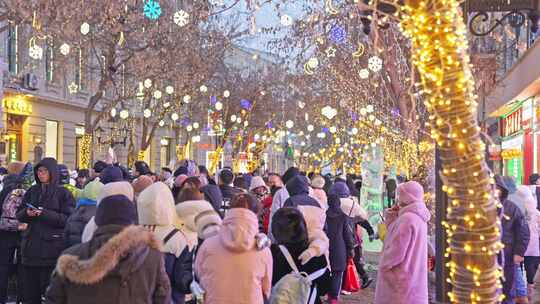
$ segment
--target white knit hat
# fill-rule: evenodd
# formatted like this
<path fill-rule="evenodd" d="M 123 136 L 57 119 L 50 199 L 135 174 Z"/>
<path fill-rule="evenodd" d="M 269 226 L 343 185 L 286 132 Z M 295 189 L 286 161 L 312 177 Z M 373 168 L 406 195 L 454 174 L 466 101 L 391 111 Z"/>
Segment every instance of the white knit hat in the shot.
<path fill-rule="evenodd" d="M 249 191 L 251 191 L 257 188 L 262 187 L 268 188 L 262 177 L 258 176 L 256 176 L 252 178 L 251 183 L 249 189 Z"/>
<path fill-rule="evenodd" d="M 325 185 L 325 180 L 322 176 L 318 175 L 317 175 L 313 177 L 311 181 L 311 186 L 318 189 L 322 189 Z"/>
<path fill-rule="evenodd" d="M 97 204 L 99 205 L 100 201 L 106 197 L 114 195 L 125 195 L 129 200 L 133 201 L 134 195 L 133 188 L 130 183 L 123 181 L 115 182 L 109 183 L 103 186 L 100 192 L 97 197 Z"/>

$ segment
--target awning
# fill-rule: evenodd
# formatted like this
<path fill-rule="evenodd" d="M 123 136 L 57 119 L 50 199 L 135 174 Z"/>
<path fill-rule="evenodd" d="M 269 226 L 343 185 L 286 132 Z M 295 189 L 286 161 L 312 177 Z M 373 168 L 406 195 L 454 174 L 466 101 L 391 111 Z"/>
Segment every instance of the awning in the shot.
<path fill-rule="evenodd" d="M 503 79 L 498 82 L 494 90 L 486 98 L 486 112 L 491 117 L 501 116 L 497 113 L 508 113 L 516 101 L 522 101 L 536 95 L 540 95 L 540 39 L 537 40 L 518 61 L 506 74 Z"/>

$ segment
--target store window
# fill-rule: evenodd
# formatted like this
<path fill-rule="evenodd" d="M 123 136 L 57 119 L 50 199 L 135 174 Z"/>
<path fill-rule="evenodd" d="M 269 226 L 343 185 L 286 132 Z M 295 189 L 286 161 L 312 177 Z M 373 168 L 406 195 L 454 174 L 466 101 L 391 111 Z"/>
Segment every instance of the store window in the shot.
<path fill-rule="evenodd" d="M 53 121 L 48 120 L 46 121 L 45 140 L 45 156 L 48 157 L 52 157 L 56 159 L 58 159 L 58 123 L 57 121 Z"/>
<path fill-rule="evenodd" d="M 18 26 L 9 25 L 8 31 L 7 42 L 7 50 L 8 64 L 9 72 L 13 74 L 18 74 L 18 59 L 19 61 L 18 54 Z"/>

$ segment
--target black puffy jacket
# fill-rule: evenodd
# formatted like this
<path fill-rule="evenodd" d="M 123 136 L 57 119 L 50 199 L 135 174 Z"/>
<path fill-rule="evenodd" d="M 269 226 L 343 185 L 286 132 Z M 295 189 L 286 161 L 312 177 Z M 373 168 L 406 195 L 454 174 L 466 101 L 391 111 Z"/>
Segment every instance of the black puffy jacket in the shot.
<path fill-rule="evenodd" d="M 66 226 L 64 231 L 64 235 L 66 244 L 66 248 L 76 245 L 81 243 L 82 234 L 86 225 L 92 217 L 96 214 L 97 207 L 94 203 L 93 205 L 89 204 L 90 205 L 83 205 L 79 206 L 73 214 L 67 219 Z"/>
<path fill-rule="evenodd" d="M 297 175 L 287 182 L 286 188 L 290 196 L 284 203 L 283 207 L 297 207 L 302 205 L 307 206 L 321 207 L 318 201 L 309 195 L 309 182 L 307 177 L 301 175 Z"/>
<path fill-rule="evenodd" d="M 506 260 L 513 257 L 513 255 L 518 255 L 523 257 L 528 246 L 530 237 L 530 233 L 527 221 L 524 215 L 514 202 L 507 199 L 503 201 L 502 230 L 502 237 L 501 241 L 505 246 L 504 251 Z"/>
<path fill-rule="evenodd" d="M 71 193 L 66 189 L 59 185 L 59 178 L 57 164 L 56 160 L 52 158 L 45 158 L 34 167 L 34 172 L 36 184 L 29 189 L 25 194 L 21 205 L 17 213 L 17 219 L 21 222 L 28 223 L 28 229 L 23 232 L 21 245 L 22 257 L 22 264 L 32 266 L 54 266 L 57 259 L 65 247 L 64 232 L 66 221 L 73 211 L 75 206 L 75 201 Z M 41 167 L 45 167 L 49 172 L 51 181 L 47 184 L 42 184 L 37 175 L 37 170 Z M 42 215 L 35 217 L 29 217 L 27 214 L 27 204 L 31 204 L 38 208 L 42 207 Z"/>

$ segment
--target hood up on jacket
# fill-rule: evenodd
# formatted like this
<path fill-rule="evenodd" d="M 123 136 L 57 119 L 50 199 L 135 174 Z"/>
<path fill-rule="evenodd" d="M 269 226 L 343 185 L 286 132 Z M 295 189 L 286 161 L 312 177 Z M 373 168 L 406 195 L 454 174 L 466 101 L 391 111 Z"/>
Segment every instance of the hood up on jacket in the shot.
<path fill-rule="evenodd" d="M 50 177 L 49 185 L 55 185 L 55 186 L 59 184 L 59 172 L 58 165 L 56 159 L 48 157 L 46 157 L 41 160 L 34 168 L 34 178 L 37 184 L 41 184 L 41 182 L 38 177 L 38 170 L 40 167 L 44 167 L 48 170 Z"/>
<path fill-rule="evenodd" d="M 256 248 L 256 236 L 258 233 L 258 220 L 256 214 L 249 210 L 244 208 L 234 208 L 229 210 L 224 220 L 221 229 L 218 234 L 221 242 L 226 249 L 233 252 L 244 252 Z"/>
<path fill-rule="evenodd" d="M 137 201 L 137 206 L 139 221 L 139 225 L 167 226 L 171 226 L 174 224 L 174 220 L 176 216 L 176 212 L 174 203 L 174 199 L 168 186 L 161 182 L 156 182 L 148 187 L 139 194 Z"/>
<path fill-rule="evenodd" d="M 340 198 L 346 198 L 352 195 L 349 188 L 345 182 L 341 181 L 337 181 L 330 187 L 329 194 L 337 195 Z"/>
<path fill-rule="evenodd" d="M 58 273 L 70 281 L 77 284 L 88 285 L 97 283 L 113 272 L 122 272 L 122 268 L 126 268 L 132 271 L 140 267 L 144 261 L 148 251 L 148 247 L 158 250 L 161 250 L 161 242 L 155 238 L 153 234 L 147 231 L 143 227 L 137 226 L 129 226 L 111 238 L 98 249 L 90 259 L 85 260 L 81 260 L 76 256 L 68 254 L 64 254 L 59 257 L 56 268 Z M 125 265 L 129 267 L 117 267 L 120 265 Z M 126 277 L 130 273 L 125 273 Z"/>
<path fill-rule="evenodd" d="M 341 202 L 340 197 L 334 194 L 331 194 L 328 198 L 328 209 L 326 212 L 326 216 L 334 218 L 340 216 L 344 214 L 341 207 Z"/>
<path fill-rule="evenodd" d="M 425 203 L 421 202 L 416 202 L 405 206 L 405 207 L 400 208 L 398 215 L 401 216 L 405 214 L 406 213 L 413 213 L 417 215 L 425 222 L 429 222 L 431 215 L 430 211 L 426 207 Z"/>
<path fill-rule="evenodd" d="M 317 200 L 309 195 L 310 191 L 309 181 L 306 176 L 297 175 L 288 182 L 286 188 L 290 196 L 284 203 L 283 206 L 286 207 L 311 206 L 318 207 L 320 208 L 321 206 Z"/>
<path fill-rule="evenodd" d="M 282 180 L 284 184 L 286 184 L 294 177 L 300 174 L 300 172 L 298 168 L 294 167 L 289 167 L 291 168 L 288 168 L 282 177 Z"/>
<path fill-rule="evenodd" d="M 306 176 L 297 175 L 288 181 L 286 185 L 286 188 L 290 196 L 292 196 L 302 194 L 309 194 L 309 181 Z"/>

